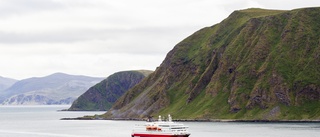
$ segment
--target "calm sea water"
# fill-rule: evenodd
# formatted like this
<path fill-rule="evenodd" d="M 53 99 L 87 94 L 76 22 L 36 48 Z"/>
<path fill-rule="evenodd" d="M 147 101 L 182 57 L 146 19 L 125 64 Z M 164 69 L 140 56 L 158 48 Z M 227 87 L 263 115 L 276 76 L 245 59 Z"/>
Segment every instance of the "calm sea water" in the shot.
<path fill-rule="evenodd" d="M 87 115 L 101 114 L 105 112 L 74 112 L 56 111 L 70 107 L 68 106 L 0 106 L 0 137 L 130 137 L 131 131 L 134 125 L 145 123 L 140 121 L 121 121 L 99 120 L 91 120 L 86 121 L 80 120 L 59 120 L 60 118 L 69 117 L 75 117 Z M 230 123 L 208 122 L 184 122 L 185 125 L 189 126 L 189 130 L 191 133 L 191 137 L 320 137 L 320 123 Z"/>

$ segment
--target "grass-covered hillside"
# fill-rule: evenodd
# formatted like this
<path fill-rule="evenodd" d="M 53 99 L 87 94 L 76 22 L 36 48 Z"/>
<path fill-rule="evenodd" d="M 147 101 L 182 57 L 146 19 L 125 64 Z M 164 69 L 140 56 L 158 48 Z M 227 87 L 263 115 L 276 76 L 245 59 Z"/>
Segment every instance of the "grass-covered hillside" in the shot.
<path fill-rule="evenodd" d="M 138 70 L 136 71 L 126 71 L 118 72 L 109 76 L 109 77 L 99 83 L 95 85 L 89 89 L 76 100 L 74 101 L 72 105 L 68 110 L 73 111 L 90 111 L 97 110 L 104 111 L 109 110 L 115 101 L 129 89 L 134 86 L 138 83 L 144 78 L 152 72 L 153 71 L 143 70 Z"/>
<path fill-rule="evenodd" d="M 179 43 L 169 52 L 160 67 L 154 72 L 120 98 L 105 116 L 111 118 L 141 118 L 151 115 L 155 116 L 159 114 L 165 115 L 170 114 L 176 118 L 185 119 L 248 119 L 285 120 L 309 120 L 320 119 L 320 13 L 320 8 L 306 8 L 287 11 L 256 9 L 251 9 L 236 11 L 220 23 L 213 26 L 201 29 Z"/>

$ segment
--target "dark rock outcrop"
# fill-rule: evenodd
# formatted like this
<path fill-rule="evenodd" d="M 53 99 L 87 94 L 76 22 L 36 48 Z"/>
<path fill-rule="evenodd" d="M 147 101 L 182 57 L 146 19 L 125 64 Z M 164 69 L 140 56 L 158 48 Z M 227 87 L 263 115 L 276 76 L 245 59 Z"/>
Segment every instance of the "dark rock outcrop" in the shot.
<path fill-rule="evenodd" d="M 78 110 L 85 111 L 105 111 L 110 109 L 114 102 L 128 90 L 137 84 L 144 78 L 152 72 L 153 71 L 147 71 L 141 70 L 139 71 L 128 71 L 118 72 L 109 76 L 109 77 L 94 86 L 90 88 L 83 94 L 77 99 L 74 101 L 72 105 L 68 110 L 73 111 L 80 111 Z"/>

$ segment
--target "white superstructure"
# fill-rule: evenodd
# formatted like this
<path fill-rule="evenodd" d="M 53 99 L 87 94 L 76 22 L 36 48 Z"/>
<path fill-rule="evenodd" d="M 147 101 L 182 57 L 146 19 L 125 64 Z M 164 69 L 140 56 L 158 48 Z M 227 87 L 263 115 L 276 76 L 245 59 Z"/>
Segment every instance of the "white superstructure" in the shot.
<path fill-rule="evenodd" d="M 166 136 L 169 135 L 173 135 L 186 136 L 186 137 L 190 135 L 191 134 L 187 131 L 188 127 L 178 123 L 172 122 L 172 119 L 170 115 L 168 115 L 168 121 L 163 121 L 160 115 L 158 121 L 156 121 L 152 122 L 151 120 L 147 120 L 151 122 L 147 122 L 143 125 L 137 125 L 134 127 L 132 135 L 146 135 L 144 134 L 151 135 L 162 135 Z"/>

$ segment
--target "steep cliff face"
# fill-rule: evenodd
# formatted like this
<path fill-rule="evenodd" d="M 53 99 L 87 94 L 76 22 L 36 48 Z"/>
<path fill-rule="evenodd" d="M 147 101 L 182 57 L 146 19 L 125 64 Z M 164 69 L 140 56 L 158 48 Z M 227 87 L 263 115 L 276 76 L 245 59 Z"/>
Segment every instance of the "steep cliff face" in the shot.
<path fill-rule="evenodd" d="M 85 111 L 97 110 L 102 111 L 109 110 L 115 101 L 129 89 L 137 84 L 144 78 L 152 72 L 152 71 L 141 70 L 139 71 L 127 71 L 119 72 L 109 76 L 109 77 L 94 86 L 89 89 L 76 100 L 74 101 L 72 105 L 68 110 L 72 111 L 87 110 Z"/>
<path fill-rule="evenodd" d="M 320 28 L 320 8 L 308 8 L 289 11 L 266 10 L 260 9 L 250 9 L 233 12 L 229 17 L 218 24 L 200 30 L 179 43 L 168 53 L 166 58 L 157 70 L 121 97 L 105 116 L 110 117 L 135 117 L 139 118 L 157 114 L 171 114 L 178 118 L 213 118 L 256 119 L 320 119 L 320 112 Z"/>

